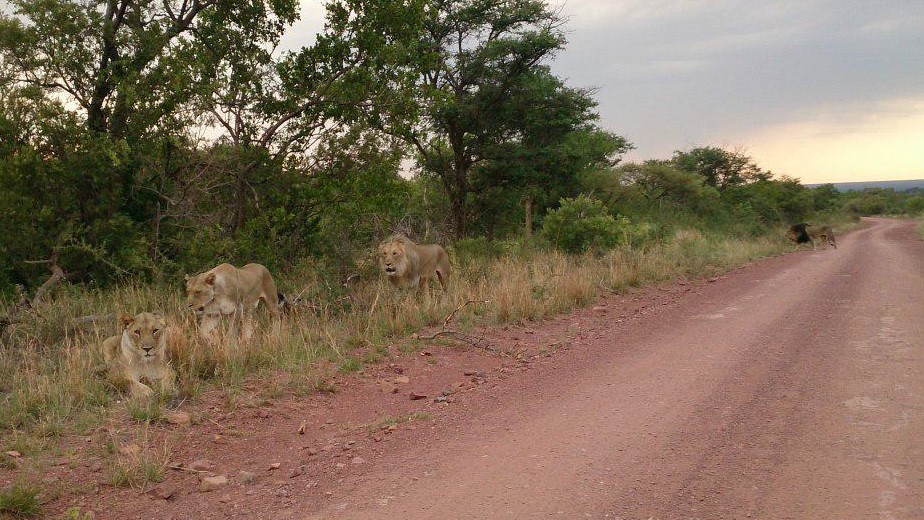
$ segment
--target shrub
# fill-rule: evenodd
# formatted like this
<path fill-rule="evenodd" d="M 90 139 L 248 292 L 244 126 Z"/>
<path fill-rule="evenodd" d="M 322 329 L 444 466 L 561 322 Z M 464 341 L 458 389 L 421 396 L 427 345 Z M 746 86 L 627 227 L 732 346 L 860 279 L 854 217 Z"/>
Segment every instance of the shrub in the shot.
<path fill-rule="evenodd" d="M 584 195 L 575 198 L 561 199 L 559 208 L 549 212 L 543 221 L 542 235 L 557 248 L 568 253 L 582 253 L 592 248 L 602 250 L 611 249 L 631 234 L 628 218 L 610 216 L 602 202 Z"/>
<path fill-rule="evenodd" d="M 21 518 L 37 517 L 41 515 L 42 510 L 38 497 L 40 490 L 36 487 L 17 482 L 7 488 L 0 490 L 0 517 Z"/>

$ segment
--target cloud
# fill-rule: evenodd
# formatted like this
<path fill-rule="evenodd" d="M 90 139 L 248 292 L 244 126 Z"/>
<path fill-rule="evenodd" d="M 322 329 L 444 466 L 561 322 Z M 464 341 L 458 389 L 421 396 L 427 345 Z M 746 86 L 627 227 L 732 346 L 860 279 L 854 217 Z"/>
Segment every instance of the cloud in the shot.
<path fill-rule="evenodd" d="M 890 179 L 924 179 L 924 164 L 919 151 L 924 139 L 924 97 L 919 98 L 885 100 L 872 107 L 851 106 L 829 107 L 816 113 L 807 113 L 799 120 L 772 126 L 745 136 L 750 154 L 758 158 L 762 167 L 778 173 L 797 177 L 808 183 L 831 182 L 857 178 Z"/>
<path fill-rule="evenodd" d="M 307 0 L 300 0 L 300 18 L 286 32 L 280 42 L 280 47 L 285 50 L 297 50 L 307 46 L 313 45 L 318 34 L 323 29 L 326 13 L 326 9 L 323 3 L 317 1 Z"/>
<path fill-rule="evenodd" d="M 924 3 L 901 0 L 804 0 L 799 2 L 777 0 L 551 0 L 566 19 L 569 43 L 552 62 L 553 70 L 575 87 L 595 87 L 601 125 L 630 139 L 637 146 L 628 159 L 668 158 L 673 151 L 708 145 L 746 148 L 766 169 L 802 177 L 806 182 L 924 176 L 924 166 L 911 160 L 924 138 L 924 109 L 919 105 L 924 96 Z M 282 47 L 289 50 L 312 44 L 324 21 L 324 6 L 321 2 L 301 0 L 302 18 L 283 38 Z"/>
<path fill-rule="evenodd" d="M 804 132 L 813 127 L 820 133 L 812 138 L 813 148 L 837 152 L 845 141 L 835 135 L 851 127 L 831 122 L 849 106 L 852 124 L 860 123 L 869 131 L 900 138 L 886 124 L 899 125 L 909 133 L 918 119 L 892 114 L 882 126 L 870 124 L 892 100 L 924 98 L 924 26 L 924 3 L 898 0 L 808 0 L 803 2 L 731 0 L 701 1 L 569 0 L 562 8 L 569 21 L 569 43 L 552 64 L 553 70 L 566 78 L 572 86 L 596 88 L 602 125 L 629 138 L 637 147 L 630 159 L 665 158 L 675 150 L 701 145 L 730 143 L 759 149 L 750 139 L 793 124 L 790 130 Z M 883 136 L 872 150 L 894 153 Z M 828 147 L 822 146 L 823 135 L 839 140 Z M 881 174 L 869 161 L 868 179 Z M 857 168 L 840 168 L 841 172 L 862 175 Z"/>

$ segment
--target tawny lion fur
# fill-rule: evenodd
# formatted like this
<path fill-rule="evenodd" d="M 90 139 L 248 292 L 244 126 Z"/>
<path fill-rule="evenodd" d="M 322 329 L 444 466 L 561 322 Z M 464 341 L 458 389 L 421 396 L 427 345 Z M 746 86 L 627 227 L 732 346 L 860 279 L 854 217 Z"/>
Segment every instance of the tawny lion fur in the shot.
<path fill-rule="evenodd" d="M 200 338 L 213 343 L 218 337 L 218 326 L 222 316 L 231 316 L 231 322 L 228 335 L 232 341 L 236 341 L 239 325 L 243 341 L 247 341 L 253 336 L 253 312 L 261 300 L 274 318 L 279 316 L 280 308 L 276 285 L 269 271 L 262 265 L 254 263 L 248 264 L 239 269 L 227 263 L 223 263 L 204 273 L 186 277 L 187 307 L 201 315 L 199 330 Z"/>
<path fill-rule="evenodd" d="M 121 334 L 105 339 L 102 344 L 102 352 L 110 382 L 120 387 L 127 386 L 132 397 L 147 397 L 153 394 L 152 385 L 167 393 L 174 393 L 176 374 L 171 365 L 171 360 L 178 350 L 185 348 L 186 339 L 178 328 L 167 325 L 165 318 L 160 314 L 144 312 L 133 316 L 123 313 L 118 317 L 123 330 Z"/>
<path fill-rule="evenodd" d="M 393 235 L 379 244 L 380 261 L 383 272 L 390 282 L 397 287 L 405 289 L 416 288 L 421 291 L 427 288 L 431 279 L 436 277 L 443 291 L 447 291 L 450 266 L 448 254 L 443 247 L 437 244 L 416 244 L 408 238 L 402 235 Z"/>
<path fill-rule="evenodd" d="M 805 223 L 799 223 L 788 226 L 786 237 L 798 244 L 806 243 L 810 243 L 814 249 L 816 249 L 815 240 L 821 240 L 822 245 L 829 244 L 837 249 L 836 241 L 831 227 L 823 225 L 821 226 L 815 226 Z"/>

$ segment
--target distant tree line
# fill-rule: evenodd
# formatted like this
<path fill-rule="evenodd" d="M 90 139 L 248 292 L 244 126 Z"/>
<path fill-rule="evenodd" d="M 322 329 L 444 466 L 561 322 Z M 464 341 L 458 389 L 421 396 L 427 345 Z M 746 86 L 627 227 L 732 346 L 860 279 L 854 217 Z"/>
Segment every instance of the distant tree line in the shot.
<path fill-rule="evenodd" d="M 860 214 L 922 211 L 922 197 L 883 193 L 839 194 L 828 185 L 808 190 L 796 181 L 760 170 L 747 154 L 708 146 L 677 153 L 670 159 L 623 165 L 619 158 L 632 147 L 626 138 L 599 127 L 593 91 L 568 86 L 549 69 L 548 62 L 566 43 L 560 14 L 540 0 L 328 0 L 325 27 L 310 46 L 282 53 L 278 48 L 281 37 L 299 16 L 297 0 L 220 2 L 216 0 L 13 0 L 13 13 L 0 16 L 0 294 L 10 294 L 15 283 L 31 286 L 47 276 L 47 266 L 35 262 L 54 258 L 72 281 L 105 284 L 130 277 L 170 280 L 220 261 L 261 261 L 276 271 L 308 256 L 345 273 L 379 237 L 399 229 L 432 240 L 531 236 L 534 229 L 555 245 L 564 234 L 582 233 L 592 238 L 564 248 L 577 251 L 596 240 L 599 247 L 656 239 L 674 226 L 695 224 L 731 233 L 760 233 L 769 226 L 843 208 Z M 586 215 L 601 217 L 580 231 L 565 229 Z"/>

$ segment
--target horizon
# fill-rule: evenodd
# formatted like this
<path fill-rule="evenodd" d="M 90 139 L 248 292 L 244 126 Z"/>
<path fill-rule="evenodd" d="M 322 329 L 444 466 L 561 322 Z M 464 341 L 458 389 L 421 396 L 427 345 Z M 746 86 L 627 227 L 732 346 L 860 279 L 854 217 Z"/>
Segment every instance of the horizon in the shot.
<path fill-rule="evenodd" d="M 600 127 L 624 136 L 637 147 L 623 157 L 627 161 L 670 158 L 674 151 L 709 145 L 745 151 L 762 169 L 810 183 L 924 179 L 924 163 L 916 150 L 924 140 L 924 68 L 913 65 L 924 61 L 924 3 L 912 5 L 898 0 L 884 0 L 873 5 L 861 0 L 817 0 L 798 4 L 777 0 L 756 5 L 744 0 L 718 0 L 706 3 L 693 0 L 556 0 L 546 3 L 563 15 L 568 43 L 548 64 L 572 88 L 594 88 Z M 290 50 L 311 44 L 323 25 L 324 7 L 317 2 L 301 0 L 301 18 L 285 35 L 279 47 Z"/>

